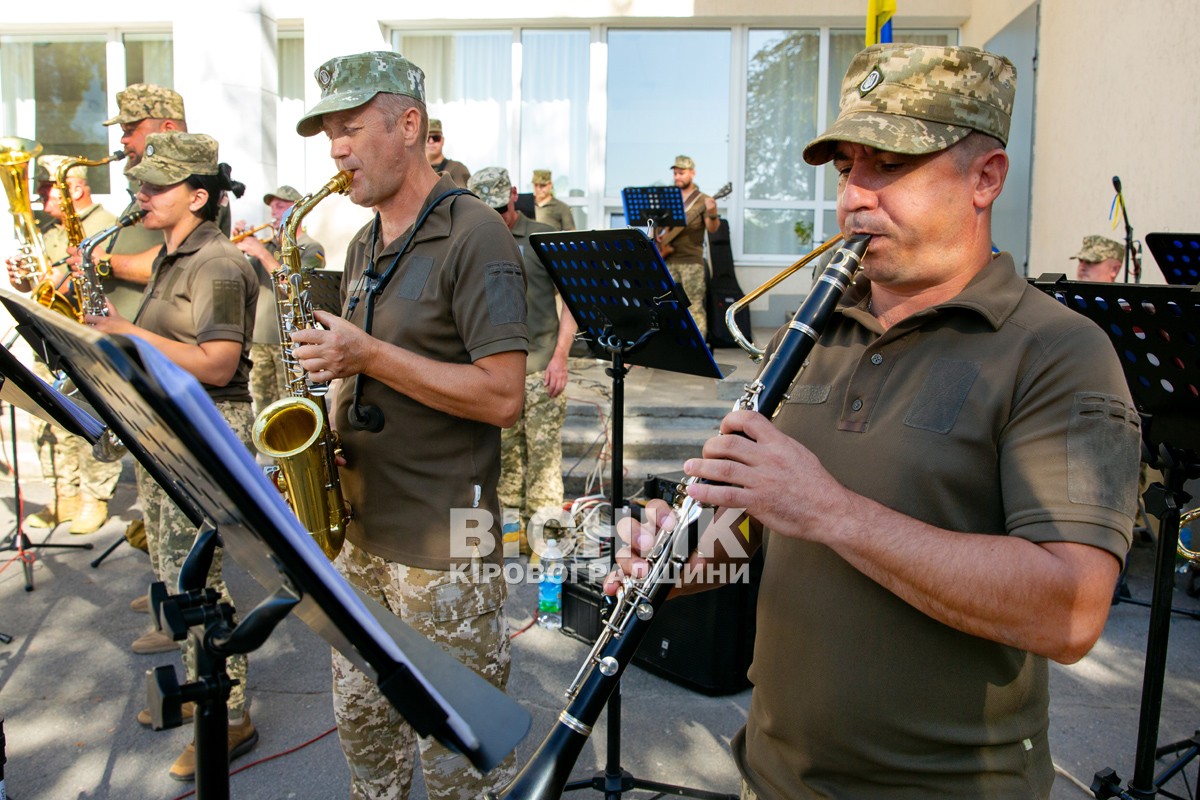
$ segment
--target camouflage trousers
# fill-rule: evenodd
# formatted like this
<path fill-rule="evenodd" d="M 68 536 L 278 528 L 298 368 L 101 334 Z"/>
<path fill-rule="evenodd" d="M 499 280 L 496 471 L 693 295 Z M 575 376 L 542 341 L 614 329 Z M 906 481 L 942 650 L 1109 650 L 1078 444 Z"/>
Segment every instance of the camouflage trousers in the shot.
<path fill-rule="evenodd" d="M 191 548 L 197 533 L 196 527 L 140 465 L 136 469 L 138 496 L 142 506 L 151 565 L 157 579 L 165 583 L 170 594 L 176 591 L 183 562 Z M 227 658 L 226 669 L 230 678 L 237 681 L 231 692 L 228 703 L 230 718 L 240 718 L 247 707 L 246 695 L 247 659 L 244 654 Z M 222 415 L 243 443 L 248 443 L 253 419 L 251 403 L 221 401 L 216 404 Z M 207 585 L 219 592 L 223 601 L 232 605 L 233 601 L 222 577 L 223 549 L 217 547 L 208 576 Z M 194 642 L 190 638 L 182 653 L 188 681 L 197 679 L 197 655 Z"/>
<path fill-rule="evenodd" d="M 677 262 L 673 260 L 667 260 L 667 267 L 674 281 L 683 288 L 690 301 L 689 310 L 703 339 L 707 337 L 706 296 L 706 266 L 701 262 L 691 263 Z"/>
<path fill-rule="evenodd" d="M 34 416 L 31 420 L 31 431 L 41 467 L 43 479 L 53 487 L 56 497 L 81 496 L 106 501 L 111 500 L 122 469 L 121 461 L 103 462 L 94 458 L 91 447 L 85 439 L 65 432 Z M 33 371 L 42 379 L 52 383 L 53 377 L 43 361 L 35 361 Z"/>
<path fill-rule="evenodd" d="M 514 426 L 501 430 L 501 471 L 498 486 L 498 493 L 502 508 L 518 508 L 522 527 L 528 531 L 530 518 L 543 508 L 554 514 L 561 510 L 563 499 L 561 432 L 567 407 L 565 393 L 551 399 L 543 382 L 543 371 L 525 375 L 523 415 Z"/>
<path fill-rule="evenodd" d="M 122 470 L 121 461 L 105 462 L 96 459 L 92 454 L 92 448 L 84 438 L 66 432 L 36 418 L 33 427 L 34 438 L 44 480 L 52 486 L 56 497 L 60 498 L 78 495 L 107 502 L 112 498 Z"/>
<path fill-rule="evenodd" d="M 740 800 L 758 800 L 758 796 L 750 786 L 743 779 L 741 792 L 740 796 Z"/>
<path fill-rule="evenodd" d="M 250 352 L 252 366 L 249 378 L 249 386 L 256 414 L 271 403 L 283 397 L 287 392 L 284 368 L 282 362 L 282 352 L 279 344 L 252 344 Z"/>
<path fill-rule="evenodd" d="M 404 800 L 409 794 L 418 751 L 428 797 L 432 800 L 476 800 L 509 784 L 517 771 L 513 753 L 486 775 L 482 775 L 463 757 L 430 738 L 419 738 L 372 681 L 335 650 L 333 654 L 333 704 L 341 745 L 350 769 L 352 800 Z M 347 541 L 334 565 L 353 584 L 468 667 L 502 690 L 506 686 L 510 665 L 510 647 L 503 607 L 508 588 L 501 574 L 480 583 L 456 581 L 451 571 L 426 570 L 393 562 L 371 554 Z"/>

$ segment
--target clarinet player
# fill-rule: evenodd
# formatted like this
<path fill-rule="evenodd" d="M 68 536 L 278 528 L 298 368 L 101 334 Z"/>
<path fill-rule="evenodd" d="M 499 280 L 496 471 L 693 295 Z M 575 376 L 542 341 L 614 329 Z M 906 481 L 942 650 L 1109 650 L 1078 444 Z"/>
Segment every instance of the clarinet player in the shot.
<path fill-rule="evenodd" d="M 774 423 L 750 411 L 732 412 L 684 472 L 706 480 L 687 489 L 699 501 L 749 514 L 749 533 L 706 531 L 700 552 L 716 563 L 768 542 L 759 598 L 750 717 L 731 745 L 747 798 L 1046 798 L 1054 778 L 1047 735 L 1048 659 L 1070 664 L 1086 655 L 1104 628 L 1115 580 L 1131 540 L 1140 447 L 1138 419 L 1113 349 L 1099 328 L 1026 284 L 1007 253 L 991 254 L 991 212 L 1009 169 L 1006 145 L 1017 78 L 1008 59 L 971 48 L 884 44 L 859 52 L 844 78 L 839 117 L 803 151 L 809 165 L 832 163 L 838 174 L 838 221 L 843 233 L 871 235 L 862 271 L 838 307 Z M 640 575 L 654 526 L 623 523 L 622 570 Z M 670 510 L 658 501 L 651 508 L 661 526 Z M 621 578 L 614 574 L 605 589 L 614 593 Z"/>

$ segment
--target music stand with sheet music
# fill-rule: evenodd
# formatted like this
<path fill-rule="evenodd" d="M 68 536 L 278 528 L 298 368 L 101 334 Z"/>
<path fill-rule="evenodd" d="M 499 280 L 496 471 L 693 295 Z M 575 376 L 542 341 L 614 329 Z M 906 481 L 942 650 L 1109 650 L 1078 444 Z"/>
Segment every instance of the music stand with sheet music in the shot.
<path fill-rule="evenodd" d="M 1200 233 L 1174 233 L 1154 232 L 1146 235 L 1146 244 L 1163 274 L 1169 284 L 1195 286 L 1200 280 Z"/>
<path fill-rule="evenodd" d="M 254 648 L 289 609 L 375 681 L 384 695 L 418 732 L 464 754 L 480 771 L 487 771 L 512 751 L 528 729 L 531 716 L 514 701 L 344 580 L 306 531 L 197 381 L 137 337 L 107 336 L 68 321 L 11 292 L 0 292 L 0 299 L 22 326 L 33 330 L 61 355 L 80 391 L 165 490 L 186 500 L 201 532 L 180 577 L 204 576 L 201 548 L 218 536 L 229 554 L 271 593 L 232 630 L 207 630 L 201 655 L 209 654 L 209 644 L 237 643 Z M 228 796 L 225 699 L 229 689 L 227 677 L 219 700 L 203 687 L 184 686 L 181 694 L 168 697 L 172 717 L 183 700 L 196 700 L 197 795 L 204 800 Z M 156 616 L 165 627 L 195 618 L 194 592 L 170 598 L 173 604 L 154 596 Z M 174 689 L 160 673 L 149 692 Z M 211 654 L 223 668 L 223 652 Z"/>
<path fill-rule="evenodd" d="M 44 541 L 33 545 L 24 529 L 21 514 L 20 492 L 15 413 L 16 407 L 49 423 L 57 425 L 70 434 L 80 436 L 93 446 L 103 433 L 103 424 L 48 384 L 21 362 L 6 348 L 0 347 L 0 400 L 10 403 L 10 426 L 12 442 L 12 463 L 15 505 L 15 528 L 7 542 L 0 546 L 0 552 L 15 550 L 22 565 L 26 592 L 34 590 L 32 566 L 34 559 L 33 551 L 39 548 L 74 549 L 92 550 L 92 543 L 72 544 L 57 544 Z"/>
<path fill-rule="evenodd" d="M 607 372 L 612 379 L 612 445 L 611 478 L 614 525 L 626 501 L 623 495 L 623 425 L 624 379 L 631 364 L 721 380 L 723 376 L 688 310 L 686 296 L 673 280 L 656 248 L 640 229 L 628 229 L 542 233 L 529 236 L 530 245 L 549 272 L 558 291 L 594 354 L 612 359 Z M 727 799 L 731 796 L 633 778 L 620 764 L 620 687 L 609 696 L 605 771 L 585 780 L 566 784 L 565 791 L 590 788 L 604 793 L 606 798 L 619 798 L 622 792 L 642 789 L 684 796 Z M 615 548 L 610 548 L 610 567 L 615 564 Z"/>
<path fill-rule="evenodd" d="M 1111 767 L 1097 772 L 1091 788 L 1097 798 L 1151 798 L 1200 751 L 1192 740 L 1157 747 L 1171 614 L 1171 603 L 1181 510 L 1190 497 L 1183 489 L 1186 480 L 1200 476 L 1200 374 L 1195 357 L 1199 341 L 1194 324 L 1200 316 L 1200 288 L 1067 281 L 1062 274 L 1048 274 L 1033 281 L 1034 286 L 1097 323 L 1108 335 L 1117 353 L 1142 422 L 1143 453 L 1149 453 L 1148 464 L 1162 469 L 1164 480 L 1146 491 L 1147 508 L 1160 519 L 1134 775 L 1127 790 L 1122 790 L 1119 777 Z M 1157 757 L 1191 748 L 1189 753 L 1155 777 L 1154 768 Z"/>
<path fill-rule="evenodd" d="M 622 199 L 627 225 L 644 227 L 650 229 L 654 227 L 681 227 L 686 225 L 686 216 L 681 188 L 673 186 L 625 187 L 622 191 Z"/>

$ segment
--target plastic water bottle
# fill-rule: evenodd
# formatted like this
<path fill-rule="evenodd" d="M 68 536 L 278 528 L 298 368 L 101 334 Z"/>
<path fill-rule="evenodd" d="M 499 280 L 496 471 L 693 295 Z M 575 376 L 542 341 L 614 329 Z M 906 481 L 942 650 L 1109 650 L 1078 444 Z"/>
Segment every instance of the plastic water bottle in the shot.
<path fill-rule="evenodd" d="M 540 627 L 548 629 L 560 629 L 562 624 L 562 586 L 565 574 L 564 555 L 558 548 L 556 540 L 548 538 L 546 547 L 541 556 L 541 573 L 538 590 L 538 623 Z"/>

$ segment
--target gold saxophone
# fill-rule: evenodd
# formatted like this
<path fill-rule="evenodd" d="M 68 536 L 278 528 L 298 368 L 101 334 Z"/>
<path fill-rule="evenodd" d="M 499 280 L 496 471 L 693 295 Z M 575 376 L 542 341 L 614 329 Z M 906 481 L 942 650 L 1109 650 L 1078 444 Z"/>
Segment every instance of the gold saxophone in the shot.
<path fill-rule="evenodd" d="M 126 155 L 122 149 L 99 160 L 91 160 L 80 156 L 63 161 L 57 168 L 53 179 L 59 194 L 59 206 L 63 216 L 61 224 L 67 237 L 69 248 L 79 248 L 87 237 L 80 216 L 75 208 L 68 180 L 69 171 L 78 166 L 93 167 L 124 159 Z M 74 299 L 70 300 L 75 318 L 82 323 L 86 314 L 94 311 L 85 304 L 84 299 L 99 296 L 103 308 L 103 294 L 99 287 L 92 285 L 92 276 L 83 271 L 72 274 L 72 283 L 75 289 Z"/>
<path fill-rule="evenodd" d="M 292 354 L 291 332 L 315 327 L 307 280 L 301 269 L 301 252 L 296 241 L 303 216 L 332 193 L 344 194 L 349 188 L 353 173 L 343 170 L 316 192 L 297 201 L 284 217 L 281 241 L 280 268 L 272 274 L 283 365 L 286 372 L 289 395 L 269 405 L 260 412 L 253 425 L 252 440 L 258 451 L 276 461 L 272 477 L 299 519 L 331 561 L 336 558 L 343 544 L 350 511 L 343 498 L 336 459 L 340 449 L 339 436 L 330 428 L 324 398 L 327 387 L 310 385 L 305 372 Z"/>
<path fill-rule="evenodd" d="M 42 145 L 31 140 L 15 137 L 2 137 L 0 141 L 0 180 L 8 197 L 16 239 L 19 245 L 18 256 L 27 264 L 24 277 L 34 285 L 30 298 L 49 309 L 74 319 L 79 319 L 76 307 L 66 296 L 59 292 L 51 279 L 52 264 L 39 228 L 33 215 L 28 188 L 29 177 L 28 173 L 29 163 L 42 152 Z"/>

